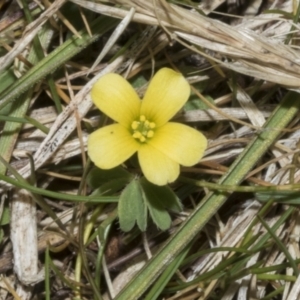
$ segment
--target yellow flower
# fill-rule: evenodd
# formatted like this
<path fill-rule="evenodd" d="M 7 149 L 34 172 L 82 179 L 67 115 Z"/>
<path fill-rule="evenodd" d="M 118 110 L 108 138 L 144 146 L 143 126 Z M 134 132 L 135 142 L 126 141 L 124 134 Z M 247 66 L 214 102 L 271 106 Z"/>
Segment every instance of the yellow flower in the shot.
<path fill-rule="evenodd" d="M 103 112 L 117 123 L 98 129 L 89 136 L 88 143 L 88 154 L 97 167 L 104 169 L 108 169 L 118 166 L 137 152 L 141 168 L 147 180 L 157 185 L 164 185 L 177 179 L 180 171 L 180 165 L 191 166 L 197 163 L 203 155 L 207 145 L 207 140 L 200 132 L 185 125 L 168 121 L 179 111 L 189 98 L 190 92 L 189 84 L 181 74 L 167 68 L 163 68 L 157 72 L 151 81 L 142 101 L 129 83 L 120 75 L 111 73 L 103 76 L 94 85 L 91 92 L 91 96 L 95 105 Z"/>

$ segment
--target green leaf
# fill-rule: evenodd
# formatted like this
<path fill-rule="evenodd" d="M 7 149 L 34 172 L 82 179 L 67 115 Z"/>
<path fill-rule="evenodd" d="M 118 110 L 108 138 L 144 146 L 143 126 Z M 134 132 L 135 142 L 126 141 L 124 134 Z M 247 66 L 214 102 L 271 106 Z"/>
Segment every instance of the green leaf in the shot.
<path fill-rule="evenodd" d="M 136 222 L 139 228 L 143 231 L 146 229 L 147 223 L 147 211 L 143 196 L 142 195 L 142 191 L 138 180 L 134 179 L 128 184 L 121 194 L 119 201 L 118 209 L 118 213 L 120 225 L 121 229 L 126 232 L 131 230 L 134 226 Z"/>
<path fill-rule="evenodd" d="M 177 203 L 175 204 L 170 197 L 173 193 L 164 186 L 162 187 L 154 185 L 149 182 L 144 178 L 140 180 L 143 191 L 143 196 L 147 204 L 150 215 L 155 224 L 162 230 L 166 230 L 170 227 L 171 223 L 171 218 L 165 207 L 166 207 L 167 203 L 172 203 L 172 208 L 178 208 Z M 180 209 L 182 207 L 179 207 L 179 211 Z"/>
<path fill-rule="evenodd" d="M 174 212 L 178 212 L 182 211 L 182 205 L 179 198 L 178 197 L 169 186 L 158 186 L 151 183 L 145 178 L 142 178 L 140 181 L 141 184 L 143 189 L 147 191 L 151 191 L 151 203 L 152 203 L 157 206 L 162 207 L 168 210 L 170 210 Z M 150 196 L 149 192 L 148 193 Z"/>
<path fill-rule="evenodd" d="M 117 192 L 124 188 L 128 183 L 130 180 L 127 178 L 126 178 L 122 177 L 124 178 L 119 178 L 111 180 L 105 183 L 98 188 L 93 191 L 92 195 L 113 195 Z"/>
<path fill-rule="evenodd" d="M 96 189 L 103 185 L 104 184 L 117 179 L 127 179 L 127 181 L 129 181 L 133 178 L 132 175 L 123 168 L 119 166 L 117 167 L 112 169 L 106 170 L 100 169 L 96 167 L 92 169 L 89 173 L 87 177 L 87 183 L 92 189 Z"/>
<path fill-rule="evenodd" d="M 0 225 L 5 225 L 9 224 L 10 220 L 10 211 L 8 207 L 4 207 L 1 217 L 0 221 Z"/>
<path fill-rule="evenodd" d="M 131 81 L 132 86 L 135 88 L 140 88 L 146 85 L 147 83 L 147 81 L 143 75 L 140 74 L 137 76 L 132 80 Z"/>
<path fill-rule="evenodd" d="M 191 98 L 184 106 L 184 110 L 186 111 L 197 110 L 199 109 L 204 110 L 209 109 L 209 108 L 197 95 L 193 94 L 192 93 Z M 214 104 L 213 98 L 209 97 L 210 96 L 205 96 L 206 99 L 210 102 Z"/>
<path fill-rule="evenodd" d="M 225 202 L 228 198 L 228 194 L 217 192 L 209 192 L 182 225 L 178 231 L 161 247 L 159 252 L 150 260 L 146 264 L 138 273 L 122 290 L 115 298 L 115 300 L 132 299 L 140 299 L 146 290 L 149 289 L 149 285 L 156 281 L 157 279 L 167 267 L 179 254 L 199 233 Z M 264 125 L 263 129 L 250 141 L 243 151 L 218 182 L 221 185 L 238 185 L 247 175 L 264 153 L 266 153 L 276 140 L 278 136 L 282 133 L 282 129 L 287 127 L 290 122 L 299 111 L 300 107 L 300 98 L 299 94 L 289 91 L 280 103 L 278 107 Z"/>
<path fill-rule="evenodd" d="M 171 225 L 171 218 L 169 214 L 166 210 L 152 205 L 151 200 L 146 195 L 147 204 L 149 211 L 150 214 L 152 219 L 159 229 L 164 230 L 162 231 L 169 229 Z"/>

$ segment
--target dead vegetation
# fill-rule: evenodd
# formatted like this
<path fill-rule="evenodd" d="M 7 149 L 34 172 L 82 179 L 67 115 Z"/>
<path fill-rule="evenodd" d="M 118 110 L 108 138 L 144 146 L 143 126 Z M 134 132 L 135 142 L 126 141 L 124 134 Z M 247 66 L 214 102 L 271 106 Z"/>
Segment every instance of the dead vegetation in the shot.
<path fill-rule="evenodd" d="M 299 299 L 299 292 L 299 191 L 299 95 L 300 69 L 299 32 L 299 1 L 217 1 L 113 0 L 101 1 L 65 0 L 24 2 L 0 1 L 2 12 L 0 23 L 0 110 L 1 132 L 0 138 L 1 237 L 0 269 L 2 273 L 0 299 L 123 299 Z M 93 108 L 89 91 L 98 78 L 109 72 L 116 72 L 129 79 L 142 96 L 153 73 L 164 65 L 183 72 L 192 87 L 192 97 L 182 112 L 175 117 L 176 121 L 187 123 L 203 132 L 210 142 L 204 157 L 195 167 L 182 169 L 182 177 L 171 186 L 183 203 L 183 212 L 172 215 L 172 226 L 167 232 L 161 232 L 150 221 L 147 231 L 143 233 L 136 229 L 126 234 L 119 231 L 116 206 L 121 191 L 101 190 L 95 194 L 87 176 L 92 167 L 86 153 L 87 134 L 108 121 Z M 136 172 L 135 164 L 126 164 L 130 172 Z"/>

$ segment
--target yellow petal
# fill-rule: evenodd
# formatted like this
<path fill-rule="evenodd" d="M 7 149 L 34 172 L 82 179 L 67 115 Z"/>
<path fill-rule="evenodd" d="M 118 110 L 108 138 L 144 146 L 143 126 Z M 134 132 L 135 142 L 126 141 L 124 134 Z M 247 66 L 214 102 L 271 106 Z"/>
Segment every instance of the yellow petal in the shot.
<path fill-rule="evenodd" d="M 156 123 L 156 127 L 165 124 L 169 120 L 179 111 L 189 98 L 190 92 L 190 87 L 188 83 L 185 78 L 181 74 L 176 72 L 171 69 L 163 68 L 157 72 L 151 81 L 143 99 L 141 109 L 141 114 L 146 116 L 149 121 Z"/>
<path fill-rule="evenodd" d="M 197 163 L 202 157 L 207 146 L 207 140 L 203 134 L 196 130 L 188 126 L 182 124 L 169 122 L 156 130 L 153 138 L 148 141 L 148 143 L 161 152 L 168 156 L 173 160 L 184 166 L 191 166 Z"/>
<path fill-rule="evenodd" d="M 88 154 L 91 159 L 97 167 L 104 169 L 109 169 L 118 166 L 134 154 L 139 148 L 140 144 L 133 139 L 127 129 L 119 124 L 114 124 L 112 125 L 106 126 L 97 130 L 90 135 L 88 139 Z"/>
<path fill-rule="evenodd" d="M 112 119 L 127 127 L 131 125 L 132 121 L 138 117 L 140 110 L 141 102 L 137 94 L 130 84 L 121 76 L 113 73 L 110 73 L 100 78 L 94 85 L 91 91 L 91 96 L 94 103 L 99 109 Z"/>
<path fill-rule="evenodd" d="M 165 185 L 176 180 L 179 175 L 179 164 L 171 159 L 167 156 L 161 152 L 157 150 L 148 144 L 142 145 L 138 151 L 138 157 L 140 165 L 144 175 L 148 181 L 160 186 Z"/>

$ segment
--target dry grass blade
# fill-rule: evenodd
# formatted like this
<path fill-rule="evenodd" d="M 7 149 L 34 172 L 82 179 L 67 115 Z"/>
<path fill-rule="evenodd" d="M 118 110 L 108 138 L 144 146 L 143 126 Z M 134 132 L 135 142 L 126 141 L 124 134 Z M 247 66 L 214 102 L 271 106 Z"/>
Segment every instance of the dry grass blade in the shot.
<path fill-rule="evenodd" d="M 300 91 L 299 1 L 291 0 L 274 1 L 258 0 L 253 1 L 217 0 L 213 1 L 121 0 L 94 1 L 76 0 L 46 0 L 29 4 L 28 11 L 34 21 L 27 26 L 21 8 L 12 6 L 13 14 L 0 16 L 0 100 L 1 141 L 11 139 L 8 155 L 3 156 L 3 142 L 0 148 L 0 153 L 7 161 L 11 157 L 6 175 L 0 174 L 5 181 L 15 176 L 14 185 L 21 183 L 33 193 L 42 193 L 40 197 L 0 181 L 0 191 L 9 193 L 14 201 L 1 198 L 0 217 L 0 273 L 5 276 L 0 282 L 0 298 L 6 299 L 10 294 L 17 299 L 43 298 L 66 299 L 75 296 L 88 299 L 180 299 L 296 299 L 300 297 L 298 272 L 300 232 L 298 209 L 300 173 L 299 166 L 300 115 L 294 115 L 298 104 L 290 97 Z M 136 227 L 128 233 L 120 232 L 120 223 L 117 217 L 117 202 L 130 180 L 144 176 L 134 158 L 109 173 L 97 169 L 97 184 L 91 178 L 92 165 L 86 158 L 88 136 L 95 128 L 111 124 L 111 120 L 93 109 L 90 89 L 100 77 L 110 72 L 119 73 L 129 81 L 142 99 L 154 72 L 163 67 L 170 67 L 182 73 L 193 88 L 189 100 L 174 118 L 175 122 L 187 123 L 207 136 L 209 144 L 201 161 L 193 167 L 182 167 L 180 180 L 168 186 L 182 202 L 183 211 L 170 213 L 173 225 L 163 233 L 151 221 L 143 234 Z M 38 32 L 50 27 L 49 48 L 42 43 L 45 58 L 36 62 L 29 61 L 28 53 Z M 21 102 L 13 100 L 30 87 L 27 113 L 15 114 Z M 44 291 L 26 286 L 41 280 L 48 284 Z M 44 277 L 38 273 L 45 266 L 52 270 Z M 177 271 L 167 268 L 166 263 L 177 263 Z M 177 254 L 189 251 L 186 255 L 179 263 Z M 22 129 L 14 134 L 8 124 Z M 49 257 L 41 259 L 48 247 L 50 251 Z M 36 210 L 32 198 L 41 203 Z M 8 201 L 13 208 L 10 221 Z M 11 221 L 11 242 L 7 228 Z M 53 86 L 44 78 L 51 75 Z M 22 254 L 31 249 L 32 257 Z M 33 157 L 33 163 L 29 163 L 28 154 Z M 87 201 L 78 206 L 78 199 Z"/>
<path fill-rule="evenodd" d="M 134 7 L 137 13 L 133 17 L 133 21 L 155 25 L 161 24 L 167 29 L 171 39 L 184 43 L 184 45 L 226 67 L 240 73 L 276 83 L 298 90 L 300 75 L 300 56 L 298 52 L 294 50 L 289 46 L 277 41 L 270 37 L 263 38 L 252 30 L 241 26 L 233 27 L 204 16 L 193 11 L 189 11 L 175 5 L 166 6 L 162 5 L 163 1 L 128 1 L 125 3 L 121 1 L 112 1 L 110 2 L 129 7 Z M 127 15 L 127 10 L 94 3 L 88 1 L 72 0 L 75 3 L 113 17 L 119 18 L 123 18 Z M 211 55 L 199 49 L 207 49 L 212 51 L 218 55 Z M 284 25 L 284 19 L 279 17 L 279 23 Z M 190 44 L 198 46 L 199 48 L 191 47 Z M 225 61 L 220 58 L 223 56 L 227 58 Z M 269 22 L 274 22 L 270 16 Z"/>
<path fill-rule="evenodd" d="M 25 29 L 24 33 L 23 38 L 18 41 L 15 45 L 13 49 L 3 57 L 1 58 L 0 59 L 0 71 L 4 71 L 6 67 L 10 65 L 17 55 L 21 53 L 24 50 L 37 34 L 40 30 L 43 25 L 48 21 L 50 17 L 52 17 L 55 12 L 60 9 L 62 5 L 67 1 L 65 0 L 56 0 L 37 20 L 33 22 Z"/>

